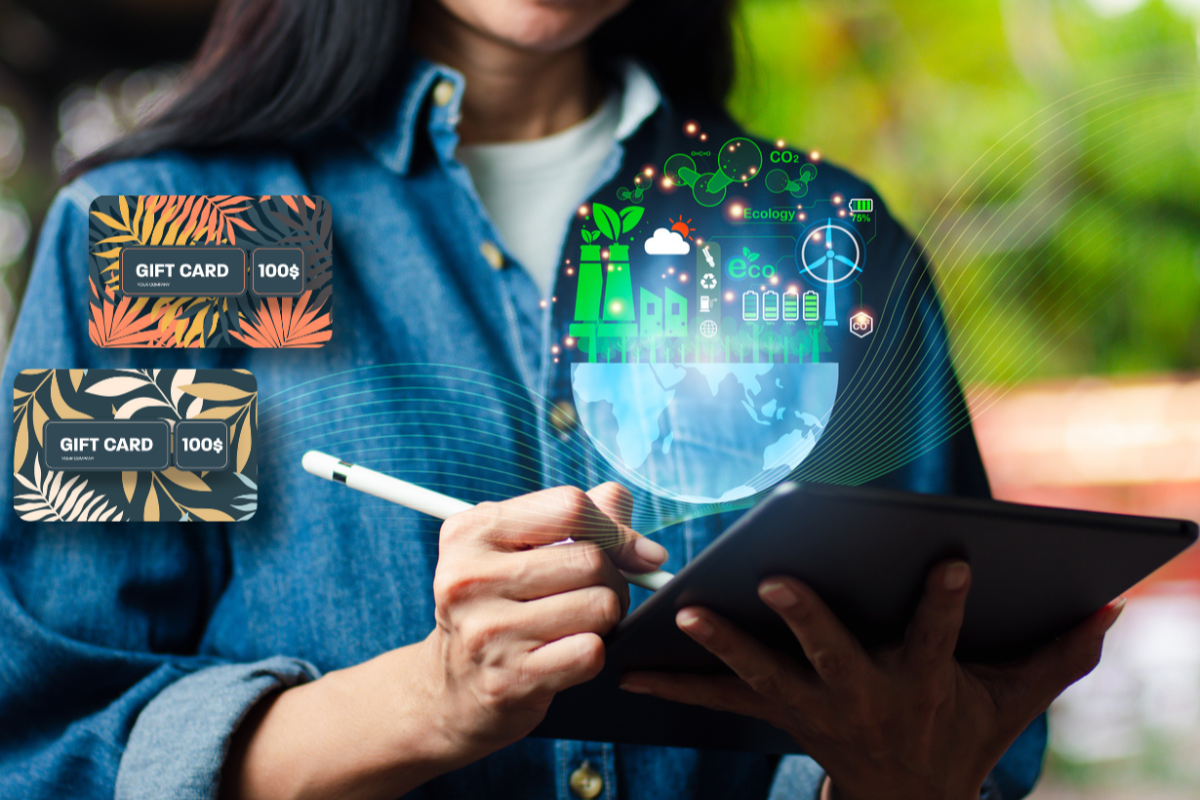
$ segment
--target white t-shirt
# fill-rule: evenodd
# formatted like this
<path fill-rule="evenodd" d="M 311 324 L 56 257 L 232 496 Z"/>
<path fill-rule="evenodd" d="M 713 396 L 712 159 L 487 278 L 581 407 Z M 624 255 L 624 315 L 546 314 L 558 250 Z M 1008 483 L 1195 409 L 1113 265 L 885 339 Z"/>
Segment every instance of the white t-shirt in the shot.
<path fill-rule="evenodd" d="M 559 264 L 558 259 L 570 220 L 586 197 L 586 193 L 616 141 L 622 114 L 621 94 L 613 92 L 591 116 L 571 128 L 540 139 L 517 142 L 458 146 L 455 157 L 469 170 L 478 194 L 506 248 L 526 268 L 545 297 L 550 294 Z"/>

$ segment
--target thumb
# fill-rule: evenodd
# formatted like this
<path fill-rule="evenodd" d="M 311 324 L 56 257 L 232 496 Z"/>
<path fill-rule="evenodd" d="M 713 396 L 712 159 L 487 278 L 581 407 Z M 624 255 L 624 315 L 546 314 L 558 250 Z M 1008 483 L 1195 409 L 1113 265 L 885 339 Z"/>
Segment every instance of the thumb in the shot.
<path fill-rule="evenodd" d="M 658 568 L 668 559 L 668 552 L 663 546 L 634 531 L 631 524 L 633 501 L 632 495 L 623 485 L 613 482 L 608 482 L 595 487 L 587 492 L 594 505 L 611 520 L 615 523 L 619 531 L 619 541 L 606 550 L 618 567 L 635 572 L 647 572 Z"/>

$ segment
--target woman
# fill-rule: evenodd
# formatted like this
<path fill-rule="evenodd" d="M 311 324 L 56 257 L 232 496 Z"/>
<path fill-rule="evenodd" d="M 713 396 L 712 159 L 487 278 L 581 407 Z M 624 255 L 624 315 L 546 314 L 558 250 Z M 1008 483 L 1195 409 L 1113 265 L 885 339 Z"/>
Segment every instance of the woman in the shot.
<path fill-rule="evenodd" d="M 836 797 L 840 798 L 1022 796 L 1035 780 L 1046 733 L 1039 715 L 1054 696 L 1094 665 L 1115 605 L 1026 662 L 997 669 L 958 664 L 952 656 L 970 569 L 953 561 L 934 569 L 903 648 L 865 654 L 809 589 L 785 576 L 763 582 L 761 597 L 790 624 L 817 668 L 810 673 L 766 650 L 705 609 L 682 609 L 679 626 L 734 667 L 740 679 L 629 674 L 623 688 L 764 717 L 793 736 L 814 759 L 528 739 L 556 692 L 596 675 L 604 660 L 601 639 L 629 607 L 629 593 L 617 570 L 676 569 L 729 522 L 724 516 L 678 524 L 651 541 L 631 531 L 629 494 L 611 483 L 585 492 L 559 487 L 478 508 L 436 528 L 420 515 L 381 510 L 299 473 L 299 455 L 314 441 L 390 472 L 435 476 L 451 440 L 431 420 L 470 391 L 457 470 L 426 481 L 473 502 L 569 482 L 594 485 L 568 463 L 580 441 L 552 348 L 567 324 L 543 310 L 561 278 L 562 239 L 580 202 L 679 146 L 685 119 L 717 134 L 737 133 L 719 108 L 731 81 L 731 2 L 653 0 L 342 0 L 226 0 L 180 94 L 157 119 L 77 169 L 48 216 L 5 375 L 34 366 L 225 366 L 251 369 L 279 419 L 265 420 L 260 509 L 254 521 L 223 527 L 5 525 L 0 609 L 3 739 L 0 795 L 8 797 L 355 798 L 499 796 L 508 797 Z M 332 343 L 316 352 L 100 352 L 85 345 L 87 206 L 99 194 L 218 194 L 325 195 L 335 208 L 339 246 Z M 926 425 L 913 425 L 913 456 L 878 482 L 920 491 L 984 493 L 987 487 L 969 429 L 950 435 L 948 422 L 961 407 L 927 273 L 899 227 L 881 212 L 873 264 L 910 282 L 910 343 L 932 369 L 896 373 Z M 304 436 L 289 429 L 290 387 L 356 367 L 416 365 L 356 394 L 355 404 L 380 404 L 413 430 L 402 450 L 340 435 L 338 417 L 310 413 Z M 550 399 L 552 408 L 489 416 L 524 392 Z M 820 180 L 868 191 L 847 174 L 825 166 Z M 536 167 L 526 186 L 505 171 L 516 161 Z M 576 543 L 545 549 L 531 547 L 566 535 Z M 507 470 L 503 494 L 488 476 Z M 438 553 L 419 545 L 438 535 Z"/>

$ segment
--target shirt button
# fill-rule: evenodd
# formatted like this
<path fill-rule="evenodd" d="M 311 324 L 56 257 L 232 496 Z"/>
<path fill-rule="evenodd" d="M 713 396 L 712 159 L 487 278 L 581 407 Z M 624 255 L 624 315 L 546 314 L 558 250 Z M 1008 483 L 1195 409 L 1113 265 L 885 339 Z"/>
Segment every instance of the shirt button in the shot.
<path fill-rule="evenodd" d="M 485 260 L 493 270 L 499 270 L 503 268 L 504 264 L 504 255 L 496 244 L 490 241 L 484 241 L 480 246 L 479 250 Z"/>
<path fill-rule="evenodd" d="M 567 399 L 563 399 L 556 402 L 550 410 L 550 424 L 561 434 L 565 436 L 575 429 L 578 424 L 578 417 L 576 409 L 572 401 Z"/>
<path fill-rule="evenodd" d="M 433 91 L 433 98 L 435 103 L 439 106 L 444 106 L 448 104 L 453 97 L 455 90 L 454 84 L 448 80 L 443 80 L 437 83 Z"/>
<path fill-rule="evenodd" d="M 592 800 L 600 794 L 603 788 L 603 781 L 599 773 L 590 766 L 589 762 L 585 761 L 569 776 L 569 785 L 573 793 L 584 800 Z"/>

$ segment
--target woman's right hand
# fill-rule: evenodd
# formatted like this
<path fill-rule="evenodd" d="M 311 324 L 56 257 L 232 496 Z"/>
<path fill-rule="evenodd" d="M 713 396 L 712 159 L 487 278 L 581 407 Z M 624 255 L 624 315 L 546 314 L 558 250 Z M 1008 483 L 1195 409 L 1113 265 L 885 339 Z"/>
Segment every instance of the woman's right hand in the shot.
<path fill-rule="evenodd" d="M 543 718 L 555 693 L 596 676 L 605 663 L 602 636 L 614 627 L 629 607 L 628 586 L 618 570 L 647 573 L 666 561 L 666 549 L 630 529 L 631 496 L 623 487 L 609 482 L 586 493 L 566 486 L 480 506 L 450 518 L 442 526 L 434 587 L 436 628 L 423 640 L 270 697 L 257 704 L 234 735 L 222 775 L 221 800 L 280 798 L 337 798 L 341 800 L 390 800 L 441 774 L 474 761 L 527 735 Z M 573 543 L 546 546 L 570 537 Z"/>
<path fill-rule="evenodd" d="M 603 638 L 620 620 L 629 608 L 629 588 L 618 570 L 647 573 L 666 561 L 666 549 L 630 529 L 631 496 L 621 485 L 608 482 L 587 493 L 565 486 L 496 503 L 486 503 L 448 519 L 441 530 L 439 561 L 434 582 L 436 627 L 424 643 L 433 692 L 443 713 L 444 732 L 453 748 L 478 757 L 524 737 L 542 720 L 555 693 L 593 678 L 604 666 Z M 570 537 L 573 543 L 545 546 Z"/>

